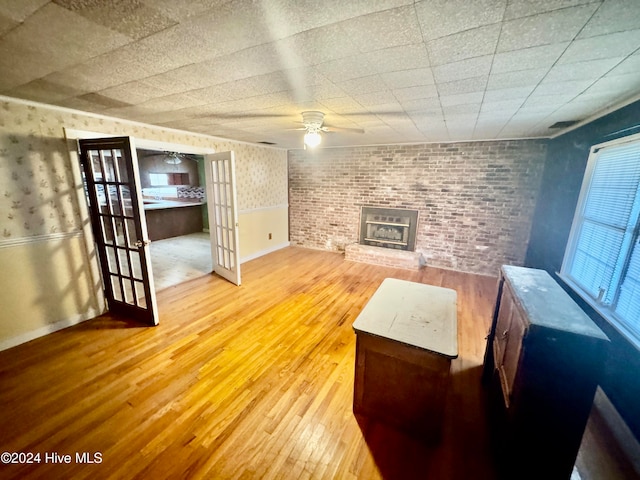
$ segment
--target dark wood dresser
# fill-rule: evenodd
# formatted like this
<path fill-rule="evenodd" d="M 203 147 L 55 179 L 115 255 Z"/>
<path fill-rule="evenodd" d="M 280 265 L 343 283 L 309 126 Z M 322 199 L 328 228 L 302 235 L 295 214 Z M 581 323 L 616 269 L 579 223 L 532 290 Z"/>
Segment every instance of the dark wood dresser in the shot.
<path fill-rule="evenodd" d="M 503 266 L 500 273 L 495 311 L 486 349 L 483 378 L 489 389 L 493 425 L 499 462 L 504 478 L 569 479 L 572 471 L 598 383 L 602 373 L 609 341 L 607 337 L 546 271 L 512 266 Z"/>

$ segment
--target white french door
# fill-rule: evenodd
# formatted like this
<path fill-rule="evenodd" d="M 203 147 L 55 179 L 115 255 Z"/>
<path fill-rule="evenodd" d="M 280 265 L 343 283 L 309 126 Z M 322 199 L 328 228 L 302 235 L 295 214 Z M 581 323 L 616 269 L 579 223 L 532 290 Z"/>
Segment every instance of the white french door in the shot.
<path fill-rule="evenodd" d="M 235 180 L 235 159 L 233 151 L 205 155 L 205 170 L 207 185 L 207 201 L 210 226 L 211 244 L 213 264 L 213 271 L 220 276 L 237 285 L 241 284 L 239 253 L 238 218 L 236 209 L 237 199 Z"/>

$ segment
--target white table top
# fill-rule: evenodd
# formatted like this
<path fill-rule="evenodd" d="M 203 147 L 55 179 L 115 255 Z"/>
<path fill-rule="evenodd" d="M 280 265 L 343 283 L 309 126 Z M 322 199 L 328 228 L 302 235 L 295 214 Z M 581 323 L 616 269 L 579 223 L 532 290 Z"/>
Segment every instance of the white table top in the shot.
<path fill-rule="evenodd" d="M 458 357 L 457 332 L 457 294 L 455 290 L 391 278 L 386 278 L 366 305 L 353 324 L 354 331 L 370 334 L 397 341 L 451 358 Z"/>

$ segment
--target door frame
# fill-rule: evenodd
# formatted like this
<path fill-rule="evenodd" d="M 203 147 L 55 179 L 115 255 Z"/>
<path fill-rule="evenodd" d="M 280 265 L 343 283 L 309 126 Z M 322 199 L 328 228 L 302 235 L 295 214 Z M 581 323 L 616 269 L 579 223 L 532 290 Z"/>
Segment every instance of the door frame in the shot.
<path fill-rule="evenodd" d="M 74 183 L 75 194 L 80 216 L 83 220 L 82 230 L 92 282 L 96 287 L 93 292 L 98 314 L 103 314 L 109 311 L 105 295 L 100 263 L 92 225 L 92 219 L 86 199 L 79 151 L 78 140 L 116 137 L 125 135 L 119 135 L 100 132 L 82 130 L 63 127 L 64 133 L 67 143 Z M 136 148 L 165 151 L 177 151 L 187 154 L 205 155 L 215 153 L 215 149 L 211 147 L 200 147 L 161 141 L 145 139 L 131 135 L 135 142 Z"/>

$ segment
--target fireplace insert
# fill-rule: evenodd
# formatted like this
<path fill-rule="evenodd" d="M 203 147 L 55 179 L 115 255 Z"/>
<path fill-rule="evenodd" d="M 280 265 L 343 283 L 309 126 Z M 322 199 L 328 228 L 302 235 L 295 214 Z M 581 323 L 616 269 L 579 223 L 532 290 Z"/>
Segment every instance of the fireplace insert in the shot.
<path fill-rule="evenodd" d="M 395 209 L 371 207 L 362 207 L 360 231 L 360 244 L 402 250 L 413 251 L 415 247 L 415 240 L 418 212 L 417 210 Z"/>

